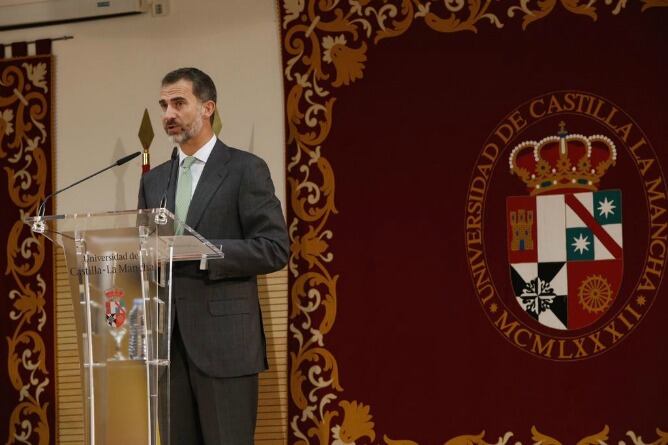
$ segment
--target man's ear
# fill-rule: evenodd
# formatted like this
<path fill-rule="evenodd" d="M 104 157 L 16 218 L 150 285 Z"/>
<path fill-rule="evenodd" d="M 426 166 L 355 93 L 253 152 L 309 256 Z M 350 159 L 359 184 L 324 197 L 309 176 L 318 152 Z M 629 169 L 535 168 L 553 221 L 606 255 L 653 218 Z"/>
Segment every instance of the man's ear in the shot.
<path fill-rule="evenodd" d="M 216 107 L 216 103 L 210 100 L 208 101 L 207 101 L 202 104 L 204 112 L 204 113 L 208 119 L 209 118 L 214 114 Z"/>

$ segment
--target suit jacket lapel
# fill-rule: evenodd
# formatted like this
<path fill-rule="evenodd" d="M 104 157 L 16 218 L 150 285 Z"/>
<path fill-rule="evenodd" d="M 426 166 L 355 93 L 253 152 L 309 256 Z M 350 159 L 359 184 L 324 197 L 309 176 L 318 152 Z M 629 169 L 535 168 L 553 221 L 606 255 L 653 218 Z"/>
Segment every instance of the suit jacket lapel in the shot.
<path fill-rule="evenodd" d="M 229 148 L 218 139 L 205 165 L 201 176 L 199 180 L 189 207 L 186 222 L 189 226 L 196 229 L 198 224 L 201 219 L 204 212 L 216 191 L 227 176 L 228 172 L 226 165 L 230 157 Z"/>

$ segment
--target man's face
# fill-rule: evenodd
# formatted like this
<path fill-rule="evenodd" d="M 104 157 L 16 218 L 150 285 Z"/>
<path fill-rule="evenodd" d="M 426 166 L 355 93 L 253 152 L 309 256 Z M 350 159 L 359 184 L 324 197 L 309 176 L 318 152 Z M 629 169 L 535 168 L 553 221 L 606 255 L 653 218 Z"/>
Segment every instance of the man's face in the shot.
<path fill-rule="evenodd" d="M 202 102 L 193 94 L 192 82 L 184 79 L 182 79 L 173 84 L 166 85 L 161 88 L 159 103 L 163 111 L 162 120 L 165 131 L 172 139 L 175 143 L 182 144 L 194 138 L 201 132 L 203 125 L 203 120 L 208 118 L 204 116 L 204 111 Z"/>

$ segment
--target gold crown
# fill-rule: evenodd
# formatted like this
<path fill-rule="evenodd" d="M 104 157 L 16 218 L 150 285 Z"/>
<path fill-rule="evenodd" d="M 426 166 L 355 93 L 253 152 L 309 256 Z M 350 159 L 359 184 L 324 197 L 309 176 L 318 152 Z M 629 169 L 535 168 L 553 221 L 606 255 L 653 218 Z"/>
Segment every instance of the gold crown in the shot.
<path fill-rule="evenodd" d="M 565 129 L 565 125 L 562 121 L 557 136 L 549 136 L 539 141 L 526 141 L 519 144 L 512 150 L 509 159 L 510 170 L 526 183 L 531 195 L 545 194 L 557 191 L 572 191 L 597 190 L 599 182 L 610 166 L 615 165 L 617 153 L 615 145 L 611 139 L 599 134 L 588 137 L 580 134 L 568 134 Z"/>
<path fill-rule="evenodd" d="M 124 296 L 124 291 L 120 289 L 116 288 L 112 288 L 112 289 L 105 290 L 104 293 L 107 298 L 122 297 Z"/>

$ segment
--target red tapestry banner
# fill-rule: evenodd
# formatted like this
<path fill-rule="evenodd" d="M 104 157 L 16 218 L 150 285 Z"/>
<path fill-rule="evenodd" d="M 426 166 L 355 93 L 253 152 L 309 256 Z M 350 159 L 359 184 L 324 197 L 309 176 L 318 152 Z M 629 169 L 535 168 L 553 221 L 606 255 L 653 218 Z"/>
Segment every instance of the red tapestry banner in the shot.
<path fill-rule="evenodd" d="M 35 215 L 41 202 L 52 190 L 52 117 L 53 109 L 52 56 L 35 56 L 0 60 L 0 165 L 5 186 L 0 189 L 0 205 L 3 209 L 0 224 L 3 252 L 0 256 L 0 314 L 2 314 L 0 355 L 5 366 L 0 374 L 0 386 L 3 390 L 0 400 L 0 441 L 7 444 L 36 444 L 45 445 L 55 443 L 55 380 L 54 297 L 53 250 L 44 237 L 32 235 L 29 227 L 22 222 L 25 217 Z M 52 211 L 51 206 L 47 206 L 47 215 Z"/>
<path fill-rule="evenodd" d="M 668 245 L 667 161 L 668 2 L 661 0 L 545 0 L 472 1 L 372 0 L 286 2 L 280 1 L 285 96 L 288 223 L 291 236 L 289 342 L 289 444 L 635 444 L 668 444 L 668 299 L 662 282 Z"/>

